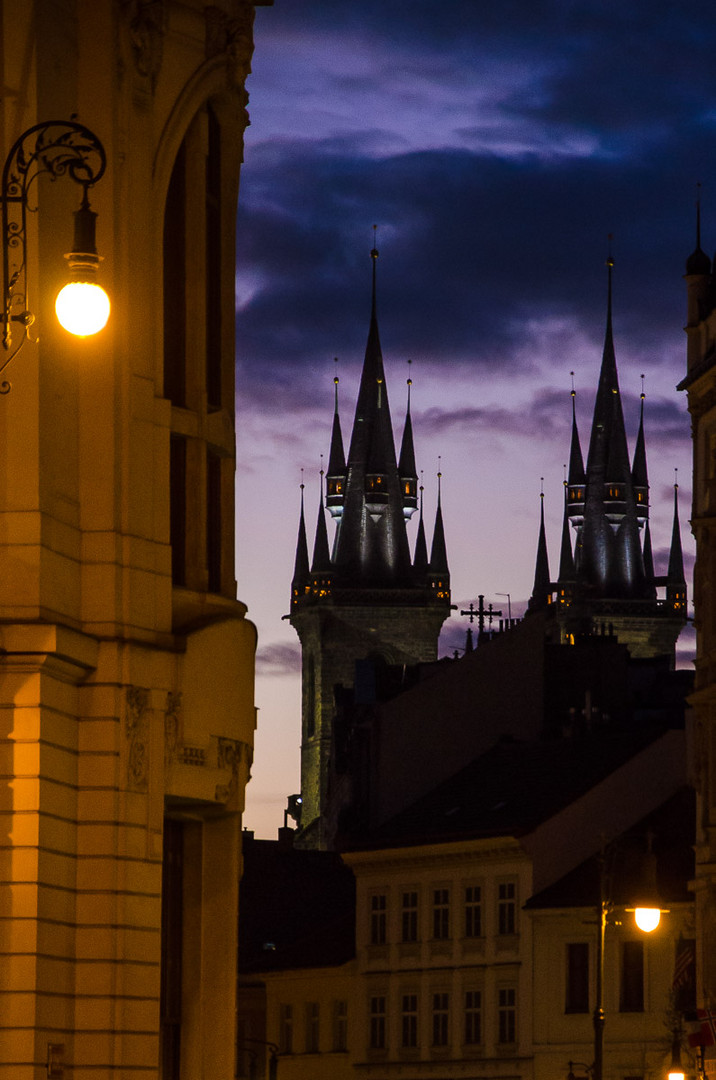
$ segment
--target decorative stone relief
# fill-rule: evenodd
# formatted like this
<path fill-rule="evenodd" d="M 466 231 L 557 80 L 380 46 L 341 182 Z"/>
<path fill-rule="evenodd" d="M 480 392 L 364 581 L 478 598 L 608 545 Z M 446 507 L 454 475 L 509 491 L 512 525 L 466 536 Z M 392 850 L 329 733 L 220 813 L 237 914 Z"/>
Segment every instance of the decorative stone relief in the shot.
<path fill-rule="evenodd" d="M 124 0 L 125 16 L 128 27 L 128 35 L 138 81 L 137 89 L 142 92 L 153 94 L 162 65 L 164 37 L 167 23 L 166 0 Z"/>
<path fill-rule="evenodd" d="M 164 719 L 164 754 L 165 768 L 169 768 L 177 758 L 182 740 L 181 721 L 181 693 L 168 692 L 167 696 Z"/>
<path fill-rule="evenodd" d="M 130 790 L 147 791 L 149 755 L 149 689 L 137 687 L 127 687 L 126 734 L 128 742 L 127 773 L 127 785 Z"/>
<path fill-rule="evenodd" d="M 239 767 L 242 757 L 242 742 L 224 738 L 218 738 L 218 746 L 217 763 L 219 768 L 231 772 L 231 779 L 228 785 L 217 785 L 215 795 L 216 800 L 226 804 L 235 794 L 238 788 L 239 776 Z"/>
<path fill-rule="evenodd" d="M 206 55 L 209 59 L 222 53 L 226 55 L 228 80 L 237 88 L 243 88 L 244 82 L 251 69 L 251 59 L 253 51 L 253 31 L 254 7 L 252 3 L 245 3 L 238 15 L 232 18 L 216 6 L 207 6 L 205 10 L 206 28 Z"/>

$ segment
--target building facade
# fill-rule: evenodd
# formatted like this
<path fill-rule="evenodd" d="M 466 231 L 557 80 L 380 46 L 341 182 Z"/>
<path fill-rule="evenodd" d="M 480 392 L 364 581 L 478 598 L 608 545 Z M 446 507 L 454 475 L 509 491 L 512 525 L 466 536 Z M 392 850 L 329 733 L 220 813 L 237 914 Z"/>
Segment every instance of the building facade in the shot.
<path fill-rule="evenodd" d="M 97 337 L 72 338 L 56 324 L 52 308 L 82 191 L 71 170 L 33 180 L 23 268 L 8 235 L 9 269 L 23 288 L 10 303 L 10 316 L 24 307 L 36 316 L 23 345 L 24 323 L 5 320 L 5 360 L 22 344 L 3 375 L 13 387 L 2 399 L 2 482 L 0 486 L 0 718 L 3 761 L 0 802 L 2 810 L 0 1076 L 21 1080 L 41 1077 L 233 1077 L 236 917 L 240 854 L 240 819 L 252 753 L 254 628 L 236 594 L 233 561 L 234 389 L 234 229 L 255 7 L 244 0 L 91 3 L 86 0 L 36 1 L 2 9 L 0 140 L 11 178 L 27 161 L 29 143 L 17 143 L 33 126 L 56 120 L 46 137 L 71 140 L 78 122 L 94 133 L 107 155 L 104 176 L 86 192 L 96 214 L 101 280 L 112 298 L 110 322 Z"/>

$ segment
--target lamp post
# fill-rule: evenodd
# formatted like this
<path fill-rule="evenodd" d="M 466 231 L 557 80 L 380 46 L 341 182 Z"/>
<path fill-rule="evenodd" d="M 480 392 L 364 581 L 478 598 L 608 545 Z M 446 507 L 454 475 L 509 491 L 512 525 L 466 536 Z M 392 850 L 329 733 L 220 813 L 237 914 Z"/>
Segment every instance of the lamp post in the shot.
<path fill-rule="evenodd" d="M 599 856 L 599 888 L 600 894 L 596 912 L 597 916 L 596 999 L 593 1017 L 594 1039 L 594 1061 L 591 1071 L 593 1080 L 603 1080 L 603 1060 L 605 1019 L 604 1006 L 604 960 L 605 932 L 609 916 L 614 909 L 614 905 L 607 895 L 605 865 L 605 852 L 603 848 Z M 628 907 L 625 911 L 634 911 L 636 924 L 644 933 L 652 932 L 659 924 L 661 912 L 668 910 L 654 905 L 656 890 L 654 857 L 649 841 L 649 849 L 647 853 L 649 886 L 652 896 L 640 901 L 638 906 Z"/>
<path fill-rule="evenodd" d="M 57 298 L 56 311 L 61 324 L 70 332 L 79 336 L 88 336 L 102 330 L 109 316 L 109 298 L 96 281 L 96 274 L 101 258 L 97 252 L 95 238 L 96 214 L 90 208 L 88 190 L 102 178 L 106 167 L 105 151 L 97 136 L 85 126 L 72 121 L 49 121 L 35 125 L 23 133 L 12 146 L 4 164 L 0 200 L 2 204 L 3 298 L 1 315 L 3 348 L 9 355 L 0 366 L 0 375 L 26 342 L 36 315 L 30 310 L 27 256 L 27 214 L 37 209 L 29 202 L 32 185 L 41 174 L 48 174 L 52 181 L 66 175 L 81 187 L 83 193 L 79 208 L 75 213 L 73 249 L 65 256 L 68 262 L 70 279 Z M 12 332 L 14 323 L 22 328 L 22 339 L 13 349 Z M 5 380 L 0 385 L 0 393 L 8 393 L 11 385 Z"/>

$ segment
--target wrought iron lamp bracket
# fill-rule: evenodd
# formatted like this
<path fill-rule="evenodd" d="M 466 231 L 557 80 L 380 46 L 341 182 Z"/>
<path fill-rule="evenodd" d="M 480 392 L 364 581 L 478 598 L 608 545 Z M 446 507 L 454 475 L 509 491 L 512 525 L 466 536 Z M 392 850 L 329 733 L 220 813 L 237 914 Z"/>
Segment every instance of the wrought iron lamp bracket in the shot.
<path fill-rule="evenodd" d="M 0 316 L 3 349 L 10 354 L 0 366 L 0 375 L 29 337 L 29 329 L 34 321 L 28 298 L 26 236 L 27 212 L 36 212 L 37 208 L 29 203 L 30 187 L 41 174 L 48 174 L 53 181 L 65 175 L 83 188 L 83 196 L 103 176 L 106 166 L 106 155 L 102 144 L 93 132 L 83 125 L 72 121 L 49 121 L 35 125 L 23 133 L 12 146 L 4 164 L 0 199 L 2 204 L 3 280 L 3 304 Z M 20 324 L 23 332 L 21 342 L 12 349 L 12 323 Z M 11 385 L 4 379 L 0 385 L 0 394 L 8 393 Z"/>

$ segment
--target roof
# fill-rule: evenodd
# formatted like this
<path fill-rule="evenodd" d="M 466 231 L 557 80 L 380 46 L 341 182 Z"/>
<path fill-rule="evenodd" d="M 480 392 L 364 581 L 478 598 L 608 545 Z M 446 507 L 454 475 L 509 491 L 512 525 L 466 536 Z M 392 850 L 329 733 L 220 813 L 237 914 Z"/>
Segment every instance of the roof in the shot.
<path fill-rule="evenodd" d="M 667 903 L 687 902 L 694 899 L 687 886 L 694 874 L 695 793 L 691 787 L 684 787 L 654 811 L 636 824 L 609 846 L 605 854 L 608 897 L 619 907 L 632 901 L 639 886 L 639 871 L 643 871 L 643 857 L 649 836 L 656 862 L 656 882 L 660 898 Z M 594 855 L 527 901 L 525 908 L 536 909 L 595 906 L 600 894 L 600 854 Z"/>
<path fill-rule="evenodd" d="M 243 846 L 244 869 L 240 890 L 239 919 L 239 972 L 245 974 L 309 967 L 339 966 L 355 956 L 355 883 L 353 874 L 337 853 L 297 849 L 281 841 L 258 840 L 244 833 Z"/>
<path fill-rule="evenodd" d="M 649 725 L 619 731 L 601 728 L 580 736 L 532 741 L 504 739 L 376 830 L 367 842 L 353 845 L 360 848 L 413 845 L 469 837 L 523 836 L 586 793 L 662 735 L 665 727 Z"/>

